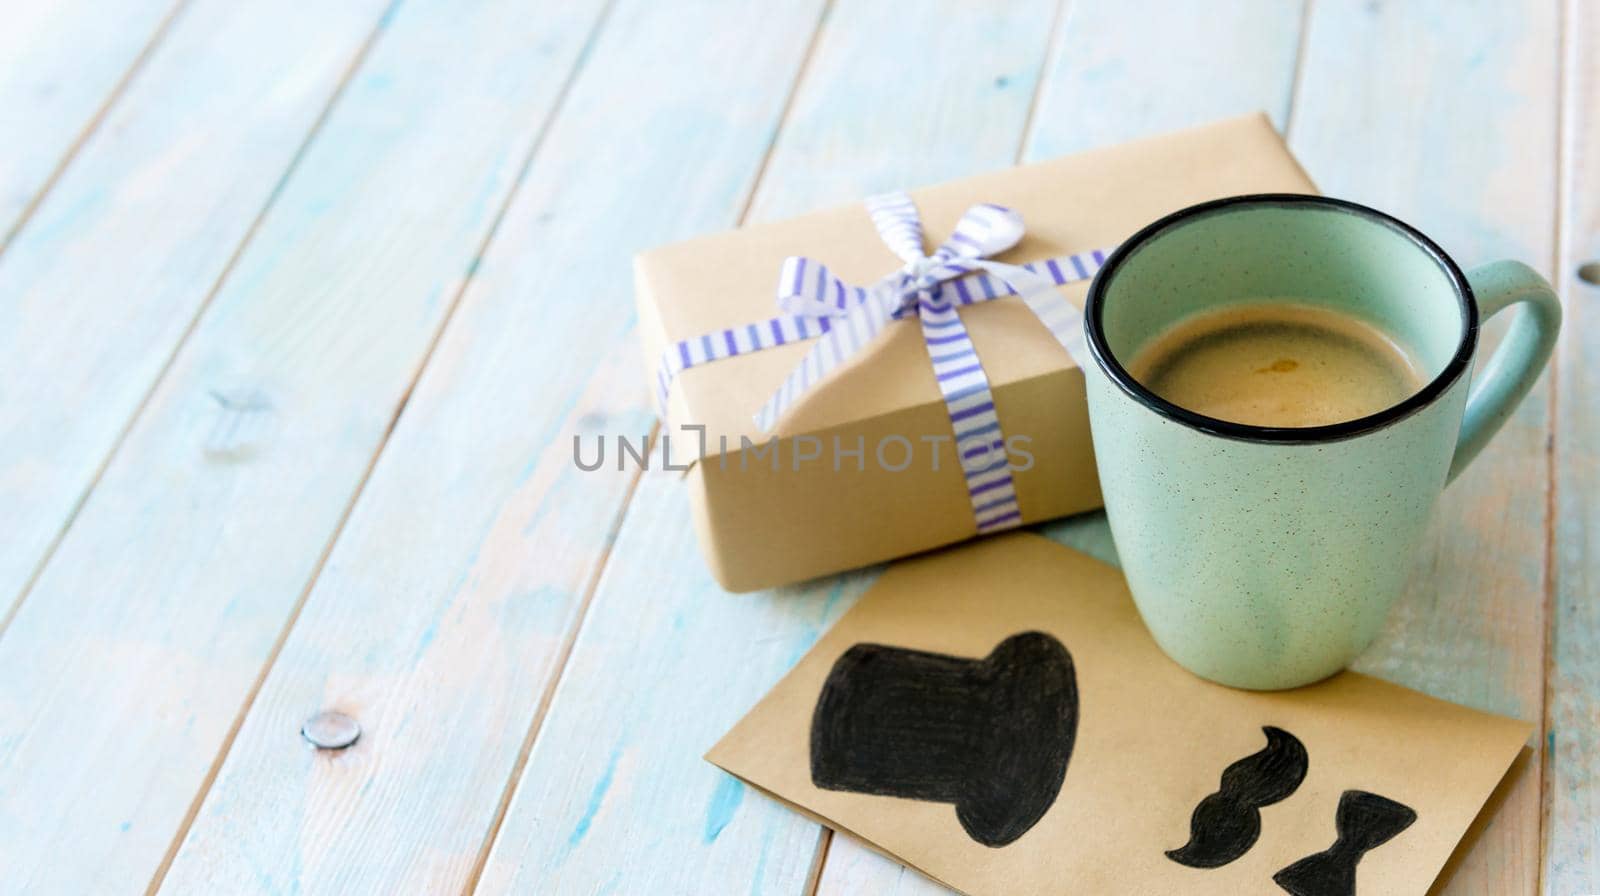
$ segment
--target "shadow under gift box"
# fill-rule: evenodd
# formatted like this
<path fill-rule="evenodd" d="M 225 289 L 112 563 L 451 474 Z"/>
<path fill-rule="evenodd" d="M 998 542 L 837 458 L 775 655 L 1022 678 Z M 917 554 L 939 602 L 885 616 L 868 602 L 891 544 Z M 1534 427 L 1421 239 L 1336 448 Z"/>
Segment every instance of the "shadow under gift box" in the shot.
<path fill-rule="evenodd" d="M 811 339 L 701 364 L 679 372 L 669 392 L 667 433 L 675 465 L 693 461 L 685 476 L 701 551 L 718 583 L 734 592 L 777 586 L 936 548 L 972 537 L 977 529 L 949 418 L 916 320 L 893 321 L 873 343 L 814 387 L 769 434 L 751 419 L 815 343 Z M 1028 229 L 1021 243 L 995 259 L 1013 265 L 1112 247 L 1152 219 L 1205 200 L 1246 193 L 1315 193 L 1315 188 L 1264 115 L 1251 115 L 1157 137 L 910 191 L 921 215 L 927 252 L 948 237 L 966 208 L 987 201 L 1020 211 Z M 847 282 L 869 285 L 901 266 L 858 203 L 655 248 L 634 259 L 640 327 L 652 394 L 662 353 L 678 341 L 766 320 L 779 314 L 774 301 L 781 264 L 791 254 L 818 260 Z M 963 307 L 960 312 L 988 378 L 1002 431 L 1013 451 L 1013 476 L 1024 525 L 1101 506 L 1085 403 L 1083 373 L 1020 299 L 1009 297 Z M 1081 309 L 1087 280 L 1059 287 Z"/>

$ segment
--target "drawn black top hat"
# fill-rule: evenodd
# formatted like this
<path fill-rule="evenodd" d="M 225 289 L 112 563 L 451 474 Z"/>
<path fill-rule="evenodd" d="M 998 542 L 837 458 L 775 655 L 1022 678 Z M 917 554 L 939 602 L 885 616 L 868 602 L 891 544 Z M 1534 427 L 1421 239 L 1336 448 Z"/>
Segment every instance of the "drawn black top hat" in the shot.
<path fill-rule="evenodd" d="M 857 644 L 844 653 L 832 668 L 816 705 L 811 727 L 811 769 L 813 783 L 820 788 L 955 804 L 958 819 L 971 838 L 990 847 L 1006 846 L 1027 832 L 1053 804 L 1061 787 L 1074 742 L 1078 710 L 1074 667 L 1068 651 L 1054 638 L 1038 631 L 1008 637 L 983 659 L 977 660 L 874 644 Z"/>

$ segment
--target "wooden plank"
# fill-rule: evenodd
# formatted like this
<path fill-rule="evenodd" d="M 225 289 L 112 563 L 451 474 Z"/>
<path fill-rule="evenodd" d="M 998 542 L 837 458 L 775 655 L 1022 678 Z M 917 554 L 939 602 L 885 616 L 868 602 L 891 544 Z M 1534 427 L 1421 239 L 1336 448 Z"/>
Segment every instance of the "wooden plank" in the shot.
<path fill-rule="evenodd" d="M 814 57 L 767 167 L 773 174 L 762 180 L 749 214 L 751 221 L 776 219 L 894 189 L 906 189 L 1013 163 L 1041 72 L 1040 61 L 1056 11 L 1054 0 L 1024 0 L 1000 16 L 984 4 L 943 2 L 910 11 L 895 3 L 841 1 L 828 17 Z"/>
<path fill-rule="evenodd" d="M 354 0 L 290 8 L 279 4 L 196 1 L 48 195 L 0 260 L 0 471 L 0 505 L 8 508 L 0 523 L 0 620 L 21 596 L 233 257 L 369 37 L 387 0 Z"/>
<path fill-rule="evenodd" d="M 1289 137 L 1292 147 L 1324 192 L 1382 207 L 1428 232 L 1465 267 L 1513 256 L 1549 273 L 1555 252 L 1558 14 L 1555 0 L 1474 5 L 1470 14 L 1447 2 L 1373 4 L 1315 3 Z M 1411 584 L 1377 643 L 1356 668 L 1465 704 L 1538 722 L 1542 717 L 1547 528 L 1547 387 L 1540 385 L 1465 475 L 1447 490 Z M 1538 885 L 1540 829 L 1539 761 L 1523 765 L 1497 813 L 1470 849 L 1459 855 L 1439 888 L 1445 893 L 1531 893 Z"/>
<path fill-rule="evenodd" d="M 36 0 L 5 5 L 0 20 L 0 122 L 0 135 L 6 135 L 0 151 L 0 252 L 10 242 L 24 218 L 129 81 L 151 49 L 158 44 L 183 3 L 172 0 Z"/>
<path fill-rule="evenodd" d="M 756 595 L 726 596 L 708 576 L 687 526 L 687 496 L 676 476 L 658 471 L 643 477 L 509 808 L 481 882 L 481 892 L 799 892 L 813 872 L 820 829 L 700 761 L 701 753 L 800 656 L 869 583 L 876 571 Z M 847 1 L 833 9 L 758 192 L 753 217 L 764 217 L 1011 163 L 1026 119 L 1030 96 L 1011 87 L 1031 81 L 1044 60 L 1052 2 L 1021 3 L 981 28 L 956 1 L 903 6 Z M 861 101 L 862 85 L 882 76 L 884 59 L 917 59 L 916 76 L 875 84 L 876 103 Z M 985 104 L 983 130 L 927 113 L 948 98 L 959 106 Z M 962 52 L 928 52 L 955 33 Z"/>
<path fill-rule="evenodd" d="M 561 892 L 800 893 L 811 874 L 820 828 L 700 760 L 705 749 L 774 683 L 869 585 L 877 571 L 831 578 L 825 584 L 735 596 L 723 593 L 704 570 L 687 518 L 687 495 L 679 476 L 658 469 L 643 475 L 488 862 L 478 893 Z"/>
<path fill-rule="evenodd" d="M 1551 896 L 1600 890 L 1600 723 L 1600 555 L 1600 401 L 1600 223 L 1600 11 L 1594 4 L 1572 0 L 1566 6 L 1565 37 L 1564 131 L 1561 230 L 1563 243 L 1557 269 L 1564 297 L 1565 319 L 1556 372 L 1554 603 L 1552 609 L 1546 720 L 1544 860 L 1543 891 Z M 1587 281 L 1577 274 L 1587 264 Z"/>
<path fill-rule="evenodd" d="M 144 888 L 163 861 L 215 768 L 246 703 L 353 498 L 517 180 L 601 13 L 599 1 L 550 6 L 536 16 L 512 0 L 424 1 L 402 5 L 364 61 L 155 392 L 0 643 L 0 859 L 9 885 L 31 892 L 108 892 Z M 288 749 L 302 749 L 292 724 L 279 734 Z M 256 885 L 270 887 L 272 867 Z"/>
<path fill-rule="evenodd" d="M 1234 4 L 1089 1 L 1069 3 L 1047 74 L 1043 79 L 1023 157 L 1041 159 L 1262 109 L 1281 127 L 1289 115 L 1302 17 L 1299 5 L 1268 0 Z M 818 896 L 891 893 L 900 896 L 949 893 L 948 889 L 878 853 L 849 836 L 834 835 L 817 887 Z M 1038 526 L 1039 533 L 1110 563 L 1118 562 L 1104 512 L 1094 512 Z M 1206 72 L 1211 76 L 1197 79 L 1194 72 Z"/>
<path fill-rule="evenodd" d="M 1036 118 L 1028 144 L 1027 158 L 1042 159 L 1261 110 L 1266 111 L 1281 132 L 1288 120 L 1303 4 L 1278 0 L 1245 0 L 1223 4 L 1199 0 L 1074 0 L 1067 4 L 1065 21 L 1050 70 L 1041 87 Z"/>
<path fill-rule="evenodd" d="M 260 890 L 259 869 L 269 870 L 272 890 L 395 893 L 456 893 L 471 886 L 516 769 L 637 472 L 609 467 L 586 473 L 573 464 L 573 437 L 616 433 L 639 439 L 652 423 L 632 330 L 630 250 L 732 224 L 744 207 L 823 8 L 817 0 L 760 4 L 627 0 L 615 8 L 556 119 L 312 592 L 165 880 L 170 892 Z M 292 737 L 302 719 L 328 705 L 358 717 L 365 731 L 356 746 L 333 757 L 314 755 Z M 749 60 L 738 78 L 721 77 L 714 64 L 735 48 Z M 729 835 L 723 853 L 749 859 L 756 849 Z"/>

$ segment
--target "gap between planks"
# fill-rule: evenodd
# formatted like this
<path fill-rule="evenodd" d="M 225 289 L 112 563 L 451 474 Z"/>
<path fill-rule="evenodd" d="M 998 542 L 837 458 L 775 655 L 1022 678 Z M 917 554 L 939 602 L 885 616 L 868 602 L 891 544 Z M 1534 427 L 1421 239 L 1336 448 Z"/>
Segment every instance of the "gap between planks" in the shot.
<path fill-rule="evenodd" d="M 563 80 L 541 126 L 520 164 L 512 183 L 478 245 L 440 321 L 415 366 L 388 422 L 259 672 L 251 686 L 151 880 L 145 896 L 154 896 L 160 889 L 231 749 L 244 721 L 271 672 L 331 554 L 371 478 L 373 472 L 424 370 L 433 356 L 476 273 L 480 260 L 494 239 L 554 121 L 560 113 L 574 81 L 583 68 L 616 0 L 608 0 L 584 39 L 584 43 Z M 393 0 L 356 56 L 273 195 L 277 195 L 348 84 L 374 46 L 402 0 Z M 215 295 L 244 247 L 243 242 L 211 292 Z M 265 207 L 246 235 L 245 244 L 266 212 Z M 189 330 L 202 316 L 197 312 Z M 187 340 L 188 330 L 177 346 Z"/>
<path fill-rule="evenodd" d="M 158 24 L 151 36 L 132 62 L 63 153 L 60 159 L 21 210 L 13 224 L 0 240 L 0 256 L 7 250 L 92 134 L 96 132 L 109 111 L 121 97 L 158 46 L 163 41 L 180 14 L 187 8 L 191 0 L 178 0 Z M 0 622 L 0 633 L 4 623 Z"/>
<path fill-rule="evenodd" d="M 469 894 L 475 892 L 530 756 L 538 733 L 560 683 L 567 663 L 582 627 L 615 543 L 615 536 L 622 526 L 644 471 L 636 469 L 625 490 L 622 501 L 607 531 L 608 535 L 591 575 L 585 584 L 572 624 L 564 635 L 555 655 L 554 672 L 542 690 L 527 732 L 524 737 L 484 839 L 464 884 L 462 893 Z M 653 425 L 646 442 L 652 453 L 661 428 L 658 421 Z"/>
<path fill-rule="evenodd" d="M 573 620 L 558 649 L 554 671 L 543 690 L 486 834 L 462 890 L 463 895 L 475 893 L 523 775 L 539 733 L 564 675 L 568 662 L 610 559 L 612 550 L 644 472 L 641 468 L 634 471 L 614 519 L 608 527 L 606 541 L 585 587 Z M 785 124 L 789 120 L 795 99 L 804 80 L 833 8 L 833 0 L 824 0 L 801 61 L 781 106 L 780 111 L 735 220 L 742 225 L 748 217 Z M 807 894 L 813 894 L 820 878 L 830 830 L 820 825 L 822 831 L 807 888 Z M 646 441 L 652 452 L 661 429 L 659 418 Z M 616 3 L 612 0 L 601 14 L 595 30 L 596 35 Z"/>
<path fill-rule="evenodd" d="M 803 892 L 805 896 L 816 896 L 835 832 L 825 825 L 819 825 L 820 831 L 812 865 L 807 878 Z"/>
<path fill-rule="evenodd" d="M 1048 27 L 1050 35 L 1041 60 L 1039 74 L 1035 79 L 1034 88 L 1025 112 L 1016 152 L 1013 157 L 1015 164 L 1021 165 L 1033 137 L 1042 96 L 1049 73 L 1055 70 L 1055 65 L 1064 49 L 1065 25 L 1069 0 L 1057 0 Z"/>
<path fill-rule="evenodd" d="M 1285 140 L 1291 131 L 1297 106 L 1297 98 L 1301 88 L 1309 32 L 1314 0 L 1303 0 L 1301 10 L 1294 57 L 1292 65 L 1287 105 L 1281 133 Z"/>
<path fill-rule="evenodd" d="M 1554 794 L 1556 753 L 1550 742 L 1556 673 L 1557 628 L 1559 624 L 1558 535 L 1560 460 L 1558 441 L 1564 351 L 1559 343 L 1551 358 L 1547 398 L 1545 540 L 1543 609 L 1545 616 L 1538 738 L 1540 761 L 1537 768 L 1539 794 L 1537 892 L 1545 893 L 1551 878 L 1552 811 Z M 1566 0 L 1559 5 L 1558 24 L 1556 136 L 1556 194 L 1554 203 L 1552 279 L 1563 310 L 1572 293 L 1564 288 L 1569 282 L 1568 267 L 1576 264 L 1566 237 L 1575 229 L 1577 172 L 1575 147 L 1570 144 L 1582 130 L 1575 126 L 1578 81 L 1582 76 L 1574 25 L 1581 20 L 1577 0 Z"/>

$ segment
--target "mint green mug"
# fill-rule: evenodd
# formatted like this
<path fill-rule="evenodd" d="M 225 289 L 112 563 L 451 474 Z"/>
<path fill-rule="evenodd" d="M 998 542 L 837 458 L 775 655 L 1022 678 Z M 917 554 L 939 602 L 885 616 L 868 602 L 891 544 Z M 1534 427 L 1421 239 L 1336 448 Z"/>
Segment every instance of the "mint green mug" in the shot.
<path fill-rule="evenodd" d="M 1420 232 L 1377 210 L 1329 198 L 1286 194 L 1231 197 L 1181 210 L 1142 229 L 1113 253 L 1090 287 L 1085 313 L 1086 340 L 1095 363 L 1086 372 L 1091 431 L 1112 534 L 1139 612 L 1167 655 L 1204 678 L 1235 687 L 1276 690 L 1311 683 L 1343 669 L 1373 640 L 1404 584 L 1433 508 L 1446 484 L 1466 467 L 1530 389 L 1554 347 L 1561 316 L 1558 298 L 1541 276 L 1519 262 L 1499 261 L 1464 273 L 1439 247 Z M 1318 305 L 1374 323 L 1412 348 L 1428 381 L 1423 388 L 1386 410 L 1354 420 L 1306 429 L 1253 426 L 1211 418 L 1169 403 L 1134 380 L 1123 366 L 1152 337 L 1191 314 L 1268 297 Z M 1468 393 L 1481 319 L 1518 303 L 1526 305 Z"/>

